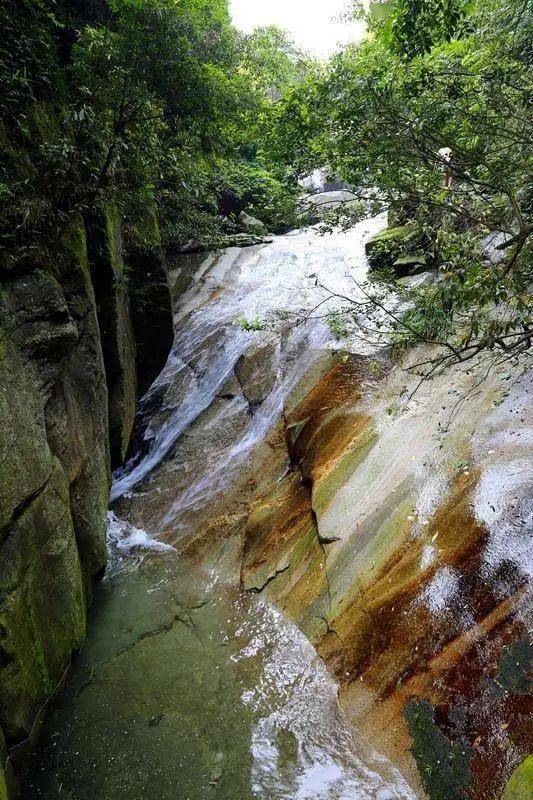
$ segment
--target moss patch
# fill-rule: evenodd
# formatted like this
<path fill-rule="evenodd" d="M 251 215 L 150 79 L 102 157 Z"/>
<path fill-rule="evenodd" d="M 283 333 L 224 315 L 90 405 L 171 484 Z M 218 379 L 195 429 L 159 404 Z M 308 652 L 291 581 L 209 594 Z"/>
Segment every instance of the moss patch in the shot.
<path fill-rule="evenodd" d="M 453 742 L 445 736 L 435 722 L 433 706 L 426 700 L 410 702 L 403 711 L 413 743 L 411 749 L 421 776 L 423 785 L 431 800 L 465 800 L 467 791 L 472 781 L 469 764 L 474 753 L 462 737 Z"/>
<path fill-rule="evenodd" d="M 529 800 L 533 795 L 533 755 L 527 757 L 513 772 L 508 782 L 502 798 L 502 800 Z"/>

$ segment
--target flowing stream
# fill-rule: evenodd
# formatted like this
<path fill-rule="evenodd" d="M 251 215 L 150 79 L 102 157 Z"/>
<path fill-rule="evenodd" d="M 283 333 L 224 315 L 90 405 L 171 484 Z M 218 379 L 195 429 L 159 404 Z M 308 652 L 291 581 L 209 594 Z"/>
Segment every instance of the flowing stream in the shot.
<path fill-rule="evenodd" d="M 142 529 L 126 518 L 120 503 L 109 516 L 110 568 L 91 610 L 88 639 L 44 725 L 40 744 L 23 796 L 24 800 L 210 800 L 406 800 L 415 796 L 390 762 L 372 751 L 349 730 L 337 702 L 337 688 L 309 642 L 297 627 L 255 593 L 247 593 L 214 569 L 190 565 L 166 542 L 187 536 L 190 520 L 231 487 L 258 445 L 280 417 L 286 399 L 332 341 L 323 315 L 341 301 L 325 300 L 324 285 L 337 294 L 348 293 L 365 274 L 364 239 L 384 226 L 383 217 L 363 222 L 352 231 L 321 238 L 312 230 L 275 238 L 272 244 L 243 251 L 231 250 L 204 263 L 176 313 L 176 342 L 165 368 L 140 406 L 144 442 L 137 456 L 116 476 L 112 496 L 141 511 L 158 496 L 158 513 L 147 512 Z M 234 386 L 236 364 L 252 347 L 259 348 L 264 374 L 251 388 L 259 397 Z"/>

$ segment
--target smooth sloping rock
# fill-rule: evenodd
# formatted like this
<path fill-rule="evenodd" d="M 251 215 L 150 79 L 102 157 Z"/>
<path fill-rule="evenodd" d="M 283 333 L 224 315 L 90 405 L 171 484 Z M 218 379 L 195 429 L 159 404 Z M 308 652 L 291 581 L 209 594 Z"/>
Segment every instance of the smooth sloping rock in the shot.
<path fill-rule="evenodd" d="M 248 401 L 253 404 L 258 404 L 264 401 L 274 386 L 278 370 L 279 344 L 276 337 L 266 336 L 259 332 L 255 341 L 251 343 L 244 355 L 240 357 L 235 366 L 235 374 L 245 396 Z"/>

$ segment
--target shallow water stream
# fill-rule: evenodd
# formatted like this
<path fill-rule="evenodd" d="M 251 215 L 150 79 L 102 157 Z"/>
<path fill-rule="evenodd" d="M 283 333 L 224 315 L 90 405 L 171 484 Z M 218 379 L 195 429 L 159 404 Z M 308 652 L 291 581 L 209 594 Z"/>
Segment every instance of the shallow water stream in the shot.
<path fill-rule="evenodd" d="M 297 628 L 269 605 L 226 584 L 180 567 L 179 560 L 171 554 L 145 560 L 140 567 L 124 569 L 105 582 L 91 614 L 90 637 L 45 728 L 42 747 L 24 798 L 65 798 L 69 800 L 179 800 L 200 800 L 204 798 L 286 800 L 343 800 L 409 798 L 411 794 L 392 766 L 352 740 L 337 704 L 336 687 L 314 650 Z"/>

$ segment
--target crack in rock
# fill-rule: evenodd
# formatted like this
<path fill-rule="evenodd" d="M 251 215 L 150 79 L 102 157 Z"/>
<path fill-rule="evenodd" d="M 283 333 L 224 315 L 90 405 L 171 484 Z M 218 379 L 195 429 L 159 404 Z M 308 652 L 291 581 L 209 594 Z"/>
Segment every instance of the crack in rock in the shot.
<path fill-rule="evenodd" d="M 290 560 L 287 565 L 277 570 L 270 576 L 267 579 L 260 587 L 251 587 L 247 590 L 256 593 L 260 593 L 271 583 L 280 575 L 286 572 L 290 567 L 292 562 Z"/>
<path fill-rule="evenodd" d="M 121 648 L 112 658 L 91 667 L 87 678 L 76 691 L 75 696 L 77 698 L 90 686 L 97 677 L 97 671 L 104 669 L 126 653 L 132 650 L 144 641 L 169 632 L 175 627 L 176 623 L 181 623 L 195 634 L 199 638 L 197 632 L 197 627 L 191 618 L 187 619 L 183 618 L 179 614 L 175 614 L 170 621 L 148 631 L 143 632 L 127 645 Z"/>

